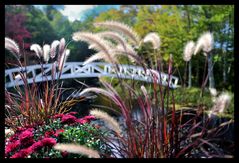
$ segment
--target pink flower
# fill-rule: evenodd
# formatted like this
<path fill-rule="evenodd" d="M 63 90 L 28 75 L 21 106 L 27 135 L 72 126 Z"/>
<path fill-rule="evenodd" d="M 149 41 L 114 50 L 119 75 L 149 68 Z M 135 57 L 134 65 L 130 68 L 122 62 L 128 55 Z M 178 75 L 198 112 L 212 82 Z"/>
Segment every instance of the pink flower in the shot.
<path fill-rule="evenodd" d="M 75 121 L 81 124 L 84 124 L 89 122 L 89 120 L 82 118 L 78 119 Z"/>
<path fill-rule="evenodd" d="M 33 133 L 31 131 L 27 130 L 25 131 L 23 131 L 19 136 L 20 141 L 24 141 L 25 139 L 32 138 L 33 137 Z"/>
<path fill-rule="evenodd" d="M 5 149 L 5 155 L 6 155 L 20 146 L 20 141 L 18 140 L 13 143 L 8 144 Z"/>
<path fill-rule="evenodd" d="M 96 119 L 95 116 L 89 115 L 91 116 L 85 116 L 84 119 L 91 120 L 95 120 Z"/>
<path fill-rule="evenodd" d="M 46 131 L 44 135 L 45 137 L 49 137 L 53 135 L 54 133 L 54 131 L 52 130 L 50 131 Z"/>
<path fill-rule="evenodd" d="M 64 151 L 65 152 L 61 152 L 62 157 L 67 157 L 68 156 L 68 152 Z"/>
<path fill-rule="evenodd" d="M 60 135 L 58 134 L 65 131 L 63 129 L 59 129 L 60 130 L 56 130 L 55 134 L 53 135 L 57 137 Z"/>
<path fill-rule="evenodd" d="M 15 134 L 13 135 L 9 138 L 9 142 L 11 142 L 15 140 L 16 140 L 16 139 L 18 135 L 19 134 Z"/>
<path fill-rule="evenodd" d="M 67 114 L 69 115 L 64 115 L 61 120 L 62 120 L 62 123 L 69 123 L 67 124 L 72 123 L 76 122 L 76 119 L 78 119 L 74 116 Z"/>
<path fill-rule="evenodd" d="M 61 118 L 65 115 L 63 114 L 57 114 L 53 116 L 53 119 Z"/>
<path fill-rule="evenodd" d="M 72 115 L 74 115 L 78 113 L 76 112 L 70 112 L 67 114 Z"/>
<path fill-rule="evenodd" d="M 41 140 L 41 141 L 44 147 L 45 146 L 50 146 L 50 147 L 56 144 L 56 140 L 53 138 L 45 138 Z"/>
<path fill-rule="evenodd" d="M 32 146 L 28 147 L 31 148 L 32 151 L 35 152 L 43 147 L 43 143 L 41 141 L 37 141 L 39 142 L 35 142 Z"/>
<path fill-rule="evenodd" d="M 22 132 L 19 136 L 20 141 L 23 146 L 28 146 L 32 144 L 33 142 L 34 144 L 33 136 L 33 132 L 32 134 L 31 129 L 28 130 L 27 128 L 27 130 Z"/>
<path fill-rule="evenodd" d="M 23 149 L 16 153 L 12 156 L 9 158 L 24 158 L 28 156 L 28 155 L 32 153 L 32 150 L 29 148 L 25 149 Z"/>
<path fill-rule="evenodd" d="M 26 128 L 20 127 L 18 127 L 17 130 L 17 132 L 22 132 L 22 131 L 26 130 Z"/>

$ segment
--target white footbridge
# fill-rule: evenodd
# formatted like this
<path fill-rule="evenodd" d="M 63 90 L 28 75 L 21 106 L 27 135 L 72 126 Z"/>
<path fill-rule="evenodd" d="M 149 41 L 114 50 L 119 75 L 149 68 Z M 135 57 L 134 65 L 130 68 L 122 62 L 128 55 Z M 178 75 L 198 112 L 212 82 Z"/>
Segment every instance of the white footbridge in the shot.
<path fill-rule="evenodd" d="M 60 79 L 78 78 L 101 77 L 105 76 L 108 77 L 128 79 L 143 81 L 148 82 L 153 82 L 153 75 L 155 80 L 160 84 L 164 86 L 168 86 L 173 89 L 178 87 L 178 78 L 174 76 L 170 75 L 150 69 L 144 70 L 142 67 L 129 65 L 115 65 L 107 63 L 99 62 L 95 62 L 84 65 L 83 66 L 83 62 L 65 62 Z M 31 65 L 26 67 L 18 68 L 14 68 L 5 70 L 5 88 L 9 88 L 18 85 L 22 85 L 24 84 L 23 80 L 19 76 L 19 72 L 21 72 L 25 75 L 27 75 L 27 81 L 29 84 L 35 82 L 42 82 L 48 80 L 52 80 L 52 76 L 51 73 L 53 64 L 46 64 L 42 65 Z M 58 76 L 57 72 L 54 78 L 56 80 Z"/>

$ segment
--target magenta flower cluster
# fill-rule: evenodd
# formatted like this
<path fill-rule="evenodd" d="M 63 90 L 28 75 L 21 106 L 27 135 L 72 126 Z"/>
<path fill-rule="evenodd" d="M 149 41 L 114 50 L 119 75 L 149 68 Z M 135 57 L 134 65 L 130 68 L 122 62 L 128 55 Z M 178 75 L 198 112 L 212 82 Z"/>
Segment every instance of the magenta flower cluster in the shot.
<path fill-rule="evenodd" d="M 31 154 L 38 151 L 44 147 L 50 147 L 54 146 L 57 142 L 58 137 L 61 132 L 65 132 L 63 128 L 54 130 L 54 129 L 49 130 L 44 132 L 36 141 L 34 138 L 34 134 L 36 134 L 37 130 L 31 126 L 23 128 L 18 128 L 14 135 L 13 135 L 5 141 L 5 157 L 8 158 L 25 158 Z M 53 116 L 53 119 L 60 118 L 62 124 L 67 124 L 71 125 L 79 123 L 81 124 L 88 123 L 92 120 L 96 119 L 95 118 L 94 116 L 86 116 L 82 118 L 76 118 L 75 115 L 78 112 L 69 112 L 71 113 L 63 114 L 58 114 Z M 65 156 L 68 154 L 63 152 L 61 156 Z"/>

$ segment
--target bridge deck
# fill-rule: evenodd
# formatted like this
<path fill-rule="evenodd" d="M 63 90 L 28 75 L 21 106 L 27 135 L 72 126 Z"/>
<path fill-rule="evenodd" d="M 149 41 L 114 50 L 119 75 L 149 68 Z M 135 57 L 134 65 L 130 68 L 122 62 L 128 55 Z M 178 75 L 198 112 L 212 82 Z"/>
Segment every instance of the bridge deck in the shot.
<path fill-rule="evenodd" d="M 168 87 L 168 80 L 170 88 L 177 88 L 178 78 L 174 76 L 170 76 L 170 80 L 168 74 L 162 73 L 158 73 L 160 72 L 154 70 L 148 69 L 145 71 L 142 67 L 129 65 L 118 65 L 118 72 L 116 66 L 108 63 L 98 62 L 90 63 L 86 65 L 83 65 L 83 62 L 66 62 L 63 69 L 60 79 L 76 78 L 95 77 L 99 77 L 104 76 L 118 78 L 116 77 L 127 79 L 138 80 L 148 82 L 153 82 L 153 73 L 157 79 L 157 83 L 161 84 Z M 39 65 L 33 65 L 22 68 L 14 68 L 5 70 L 5 88 L 13 87 L 16 85 L 23 85 L 24 83 L 22 79 L 18 77 L 16 77 L 19 72 L 24 72 L 27 76 L 28 83 L 38 82 L 42 82 L 48 80 L 52 80 L 52 76 L 51 74 L 52 68 L 52 64 L 44 64 L 43 66 Z M 58 74 L 56 74 L 55 79 L 57 79 Z M 41 72 L 43 67 L 44 73 Z"/>

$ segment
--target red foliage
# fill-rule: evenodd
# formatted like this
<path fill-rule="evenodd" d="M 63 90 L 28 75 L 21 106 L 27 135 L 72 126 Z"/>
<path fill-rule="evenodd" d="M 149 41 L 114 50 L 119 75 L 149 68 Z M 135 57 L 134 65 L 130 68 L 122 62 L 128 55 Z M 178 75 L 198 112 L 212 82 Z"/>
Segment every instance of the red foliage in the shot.
<path fill-rule="evenodd" d="M 14 40 L 18 43 L 21 48 L 24 46 L 25 50 L 26 49 L 30 47 L 30 43 L 27 43 L 23 40 L 26 38 L 31 38 L 31 34 L 29 32 L 25 27 L 24 24 L 26 20 L 26 16 L 20 13 L 19 14 L 5 13 L 5 36 L 6 36 Z"/>

